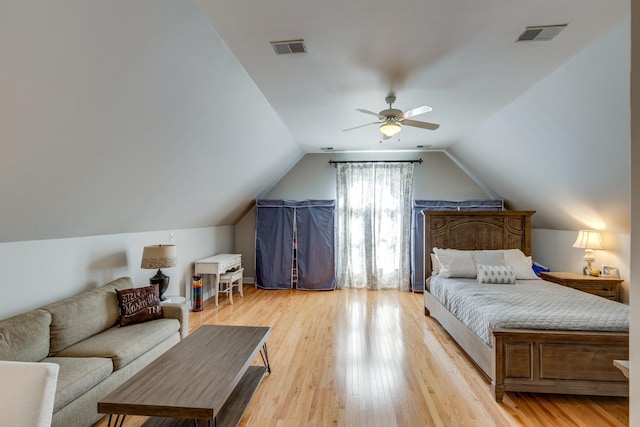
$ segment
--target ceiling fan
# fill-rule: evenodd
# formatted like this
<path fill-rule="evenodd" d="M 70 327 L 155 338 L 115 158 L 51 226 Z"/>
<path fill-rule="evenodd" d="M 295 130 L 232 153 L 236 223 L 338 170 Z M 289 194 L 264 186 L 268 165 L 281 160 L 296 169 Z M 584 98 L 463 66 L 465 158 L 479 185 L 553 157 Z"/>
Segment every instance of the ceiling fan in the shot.
<path fill-rule="evenodd" d="M 439 128 L 438 124 L 413 120 L 409 118 L 432 111 L 432 107 L 424 105 L 405 111 L 393 108 L 392 105 L 396 100 L 396 96 L 392 93 L 385 98 L 386 103 L 389 104 L 389 108 L 376 113 L 365 109 L 356 109 L 360 112 L 377 116 L 380 120 L 370 123 L 343 130 L 347 131 L 374 124 L 380 124 L 379 128 L 382 134 L 384 139 L 388 139 L 401 131 L 401 124 L 430 130 L 435 130 Z"/>

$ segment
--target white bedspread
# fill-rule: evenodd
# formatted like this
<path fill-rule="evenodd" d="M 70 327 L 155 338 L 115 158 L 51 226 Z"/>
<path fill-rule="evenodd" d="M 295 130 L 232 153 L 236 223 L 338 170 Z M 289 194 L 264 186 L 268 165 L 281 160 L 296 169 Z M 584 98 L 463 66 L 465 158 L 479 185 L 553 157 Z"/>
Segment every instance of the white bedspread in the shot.
<path fill-rule="evenodd" d="M 480 284 L 474 279 L 446 278 L 432 275 L 429 286 L 430 293 L 447 309 L 487 344 L 491 347 L 491 330 L 496 327 L 528 329 L 629 332 L 629 306 L 542 280 L 523 280 L 514 285 Z"/>

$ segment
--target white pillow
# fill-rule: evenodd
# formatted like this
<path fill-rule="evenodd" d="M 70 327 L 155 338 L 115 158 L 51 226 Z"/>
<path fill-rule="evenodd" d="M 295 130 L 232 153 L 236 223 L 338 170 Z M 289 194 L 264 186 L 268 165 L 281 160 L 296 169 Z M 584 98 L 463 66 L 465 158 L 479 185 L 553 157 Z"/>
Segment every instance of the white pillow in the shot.
<path fill-rule="evenodd" d="M 484 265 L 497 266 L 504 266 L 505 264 L 504 254 L 502 250 L 480 250 L 476 251 L 472 251 L 472 257 L 476 265 L 476 266 L 480 264 Z"/>
<path fill-rule="evenodd" d="M 432 253 L 431 255 L 430 253 L 431 261 L 431 275 L 438 275 L 439 273 L 440 267 L 439 262 L 436 255 Z"/>
<path fill-rule="evenodd" d="M 523 252 L 518 249 L 510 249 L 508 250 L 504 250 L 504 255 L 505 265 L 512 267 L 517 279 L 520 280 L 541 280 L 535 273 L 532 268 L 532 258 L 525 256 Z"/>
<path fill-rule="evenodd" d="M 479 264 L 477 266 L 478 273 L 477 276 L 477 281 L 480 283 L 503 284 L 516 284 L 516 277 L 511 266 L 490 266 Z"/>
<path fill-rule="evenodd" d="M 443 277 L 474 278 L 476 277 L 476 267 L 471 254 L 471 251 L 466 251 L 451 249 L 441 249 L 433 247 L 433 250 L 439 263 L 439 275 Z"/>

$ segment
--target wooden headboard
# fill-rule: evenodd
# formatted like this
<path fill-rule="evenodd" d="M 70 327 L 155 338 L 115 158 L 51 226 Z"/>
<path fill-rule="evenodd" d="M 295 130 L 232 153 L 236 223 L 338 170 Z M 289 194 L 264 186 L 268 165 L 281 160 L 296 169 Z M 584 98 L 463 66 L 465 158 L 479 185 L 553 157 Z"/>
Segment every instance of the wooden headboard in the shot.
<path fill-rule="evenodd" d="M 448 249 L 473 250 L 508 249 L 521 249 L 527 256 L 531 255 L 531 217 L 536 211 L 422 211 L 424 218 L 424 271 L 426 276 L 430 275 L 431 269 L 431 255 L 433 247 Z"/>

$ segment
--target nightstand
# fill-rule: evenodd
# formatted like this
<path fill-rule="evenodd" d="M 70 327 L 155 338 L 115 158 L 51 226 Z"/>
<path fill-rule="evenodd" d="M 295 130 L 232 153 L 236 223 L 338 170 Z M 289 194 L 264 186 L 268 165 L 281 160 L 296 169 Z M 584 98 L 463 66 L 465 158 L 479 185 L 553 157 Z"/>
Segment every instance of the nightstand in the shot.
<path fill-rule="evenodd" d="M 181 296 L 166 296 L 165 295 L 166 299 L 165 301 L 162 301 L 162 303 L 186 303 L 186 298 Z"/>
<path fill-rule="evenodd" d="M 624 280 L 620 279 L 599 276 L 599 277 L 590 276 L 566 272 L 541 272 L 540 277 L 545 280 L 605 298 L 620 302 L 620 284 Z"/>

